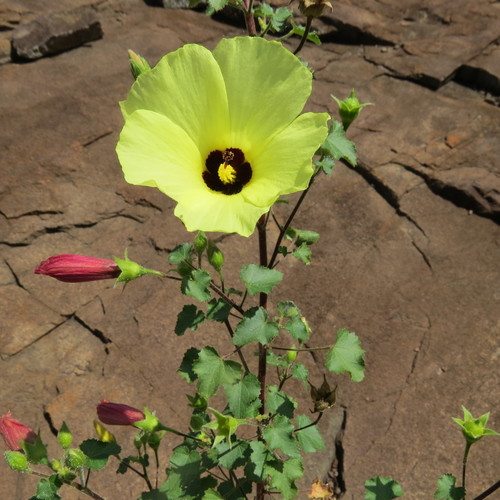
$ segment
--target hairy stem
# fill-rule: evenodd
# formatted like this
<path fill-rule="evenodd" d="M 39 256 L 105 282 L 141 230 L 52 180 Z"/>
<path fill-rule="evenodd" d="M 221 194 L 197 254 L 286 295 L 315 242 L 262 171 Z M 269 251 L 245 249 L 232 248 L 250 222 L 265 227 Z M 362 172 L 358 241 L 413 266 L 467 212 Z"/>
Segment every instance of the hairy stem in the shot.
<path fill-rule="evenodd" d="M 466 472 L 468 455 L 470 450 L 471 444 L 472 443 L 466 442 L 466 444 L 463 458 L 462 471 L 462 486 L 464 489 L 464 500 L 466 497 L 466 492 L 465 494 L 466 488 Z"/>

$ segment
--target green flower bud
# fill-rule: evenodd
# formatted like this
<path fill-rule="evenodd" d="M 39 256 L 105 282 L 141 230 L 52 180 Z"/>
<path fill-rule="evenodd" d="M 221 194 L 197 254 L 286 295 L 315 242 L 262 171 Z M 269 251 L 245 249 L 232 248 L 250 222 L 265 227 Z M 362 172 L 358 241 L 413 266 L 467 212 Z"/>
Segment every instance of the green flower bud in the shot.
<path fill-rule="evenodd" d="M 470 412 L 463 406 L 462 408 L 464 415 L 464 419 L 452 418 L 454 422 L 460 425 L 464 437 L 469 445 L 471 445 L 479 440 L 484 436 L 489 435 L 494 435 L 499 436 L 500 434 L 493 430 L 486 428 L 490 413 L 484 414 L 478 418 L 474 418 Z"/>
<path fill-rule="evenodd" d="M 135 80 L 142 74 L 150 70 L 151 68 L 146 59 L 132 51 L 133 50 L 128 50 L 129 60 L 132 74 Z"/>
<path fill-rule="evenodd" d="M 9 467 L 14 471 L 23 472 L 29 472 L 29 467 L 26 455 L 24 453 L 17 451 L 6 451 L 4 454 Z"/>
<path fill-rule="evenodd" d="M 339 107 L 339 112 L 342 122 L 345 132 L 350 125 L 359 115 L 362 109 L 367 106 L 372 105 L 372 103 L 367 103 L 361 104 L 355 95 L 355 91 L 353 89 L 350 94 L 346 99 L 342 101 L 332 95 L 331 97 L 336 101 Z"/>
<path fill-rule="evenodd" d="M 208 244 L 208 240 L 204 232 L 203 231 L 199 231 L 194 240 L 194 248 L 200 258 L 201 254 L 206 250 Z"/>
<path fill-rule="evenodd" d="M 70 431 L 65 422 L 63 422 L 62 426 L 59 432 L 58 433 L 57 438 L 60 444 L 63 449 L 67 449 L 71 446 L 72 440 L 72 435 Z"/>
<path fill-rule="evenodd" d="M 292 349 L 287 351 L 286 355 L 286 359 L 289 364 L 292 364 L 295 360 L 297 357 L 297 352 L 295 349 L 295 344 L 293 344 L 292 347 Z"/>
<path fill-rule="evenodd" d="M 85 454 L 79 449 L 68 449 L 65 459 L 65 462 L 68 467 L 73 470 L 78 469 L 84 466 L 85 460 Z"/>
<path fill-rule="evenodd" d="M 146 432 L 152 432 L 156 431 L 159 425 L 159 421 L 157 417 L 146 408 L 144 410 L 145 419 L 141 420 L 133 423 L 134 426 Z"/>
<path fill-rule="evenodd" d="M 57 459 L 53 459 L 50 464 L 50 468 L 51 467 L 53 471 L 57 472 L 61 469 L 62 465 L 61 461 Z"/>
<path fill-rule="evenodd" d="M 220 274 L 221 273 L 224 261 L 224 257 L 222 253 L 218 247 L 211 241 L 209 241 L 208 244 L 207 254 L 210 265 Z"/>
<path fill-rule="evenodd" d="M 61 467 L 58 472 L 58 476 L 63 482 L 67 482 L 68 483 L 75 479 L 77 476 L 74 471 L 73 471 L 67 467 Z"/>

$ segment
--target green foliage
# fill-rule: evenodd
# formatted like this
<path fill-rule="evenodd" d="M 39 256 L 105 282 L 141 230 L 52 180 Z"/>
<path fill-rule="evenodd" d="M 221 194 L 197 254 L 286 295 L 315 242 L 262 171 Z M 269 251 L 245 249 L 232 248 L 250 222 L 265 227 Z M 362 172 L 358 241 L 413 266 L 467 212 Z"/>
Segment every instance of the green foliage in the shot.
<path fill-rule="evenodd" d="M 281 282 L 283 275 L 282 273 L 276 270 L 267 268 L 267 267 L 251 264 L 243 267 L 241 271 L 240 276 L 246 287 L 249 294 L 253 296 L 259 293 L 265 293 L 269 294 L 276 285 Z"/>
<path fill-rule="evenodd" d="M 218 463 L 228 469 L 235 469 L 243 465 L 247 462 L 251 450 L 248 442 L 237 438 L 231 445 L 228 441 L 223 441 L 216 445 L 214 448 L 217 453 Z"/>
<path fill-rule="evenodd" d="M 49 477 L 40 479 L 37 486 L 36 499 L 41 500 L 60 500 L 62 497 L 57 493 L 63 484 L 57 474 L 53 474 Z"/>
<path fill-rule="evenodd" d="M 208 398 L 214 395 L 217 391 L 220 385 L 234 383 L 241 377 L 241 364 L 230 360 L 222 360 L 219 356 L 216 350 L 212 347 L 206 347 L 199 352 L 198 358 L 193 364 L 193 371 L 198 377 L 198 384 L 197 389 L 200 394 Z"/>
<path fill-rule="evenodd" d="M 395 498 L 403 496 L 403 491 L 399 483 L 391 478 L 385 478 L 377 476 L 377 477 L 369 479 L 365 482 L 365 489 L 368 490 L 365 496 L 365 500 L 392 500 Z"/>
<path fill-rule="evenodd" d="M 332 157 L 327 155 L 322 157 L 320 160 L 315 161 L 314 163 L 316 167 L 321 169 L 326 175 L 330 175 L 332 172 L 335 165 L 335 163 Z"/>
<path fill-rule="evenodd" d="M 224 390 L 227 397 L 230 411 L 237 418 L 254 418 L 258 413 L 261 403 L 259 398 L 260 394 L 260 383 L 257 377 L 250 373 L 246 373 L 242 380 L 239 381 L 234 384 L 228 384 L 224 386 Z"/>
<path fill-rule="evenodd" d="M 357 161 L 356 156 L 357 152 L 354 143 L 345 137 L 345 131 L 343 125 L 339 122 L 334 120 L 330 126 L 329 133 L 326 140 L 321 147 L 320 150 L 323 156 L 330 157 L 334 160 L 338 160 L 343 159 L 353 166 L 355 166 Z"/>
<path fill-rule="evenodd" d="M 86 455 L 85 466 L 91 469 L 96 470 L 102 469 L 107 463 L 110 456 L 117 455 L 121 452 L 121 447 L 116 443 L 99 441 L 95 439 L 88 439 L 81 443 L 80 450 Z"/>
<path fill-rule="evenodd" d="M 344 329 L 340 329 L 337 334 L 337 340 L 335 344 L 329 351 L 326 358 L 326 366 L 329 371 L 338 374 L 348 372 L 354 382 L 359 382 L 363 380 L 364 376 L 364 351 L 361 347 L 359 338 L 355 334 Z"/>
<path fill-rule="evenodd" d="M 287 24 L 287 20 L 292 16 L 293 16 L 293 12 L 289 9 L 285 7 L 278 7 L 271 17 L 270 22 L 271 28 L 274 32 L 278 33 L 282 32 L 285 28 Z"/>
<path fill-rule="evenodd" d="M 292 374 L 293 378 L 300 380 L 303 382 L 306 382 L 309 374 L 308 370 L 304 364 L 300 363 L 295 363 L 292 368 Z"/>
<path fill-rule="evenodd" d="M 449 474 L 445 474 L 437 480 L 438 488 L 434 494 L 434 498 L 441 500 L 462 500 L 465 496 L 465 489 L 462 487 L 455 487 L 456 479 L 453 475 Z"/>
<path fill-rule="evenodd" d="M 205 320 L 205 315 L 202 311 L 197 309 L 196 305 L 190 304 L 192 305 L 185 305 L 182 310 L 178 315 L 176 324 L 174 332 L 178 335 L 183 335 L 187 329 L 196 330 L 201 323 Z"/>
<path fill-rule="evenodd" d="M 297 489 L 294 481 L 303 476 L 303 469 L 301 457 L 287 459 L 286 461 L 271 460 L 265 464 L 264 473 L 269 475 L 270 485 L 280 493 L 282 498 L 285 500 L 291 499 L 295 497 L 297 493 Z"/>
<path fill-rule="evenodd" d="M 307 243 L 302 243 L 299 247 L 292 251 L 292 255 L 306 265 L 309 265 L 311 262 L 312 251 Z"/>
<path fill-rule="evenodd" d="M 307 245 L 311 245 L 315 243 L 319 240 L 320 235 L 313 231 L 296 229 L 296 228 L 289 227 L 286 232 L 286 237 L 291 240 L 295 242 L 296 245 L 300 245 L 305 242 Z"/>
<path fill-rule="evenodd" d="M 259 342 L 263 344 L 267 344 L 277 336 L 279 332 L 278 326 L 276 323 L 267 321 L 268 316 L 266 310 L 261 307 L 254 307 L 246 312 L 242 321 L 236 327 L 233 338 L 233 342 L 236 346 L 240 346 L 248 344 L 252 342 Z"/>
<path fill-rule="evenodd" d="M 268 409 L 271 414 L 276 414 L 284 416 L 290 419 L 293 418 L 294 411 L 297 407 L 297 403 L 296 400 L 282 391 L 278 391 L 278 386 L 269 386 L 267 399 Z"/>
<path fill-rule="evenodd" d="M 216 12 L 223 9 L 229 2 L 229 0 L 209 0 L 208 2 L 210 7 Z"/>
<path fill-rule="evenodd" d="M 289 418 L 282 415 L 278 415 L 273 419 L 272 423 L 267 426 L 266 427 L 263 433 L 263 437 L 271 450 L 280 450 L 287 455 L 291 457 L 299 457 L 300 453 L 297 442 L 293 433 L 294 427 Z"/>
<path fill-rule="evenodd" d="M 298 340 L 301 342 L 307 341 L 309 338 L 310 330 L 305 320 L 305 318 L 297 316 L 287 322 L 286 329 L 294 339 Z"/>
<path fill-rule="evenodd" d="M 223 322 L 227 320 L 231 311 L 231 307 L 225 300 L 221 299 L 217 299 L 213 298 L 208 304 L 206 315 L 206 318 L 210 320 L 214 320 L 219 322 Z"/>
<path fill-rule="evenodd" d="M 49 463 L 47 452 L 47 448 L 45 444 L 41 441 L 41 436 L 38 434 L 34 443 L 30 443 L 25 441 L 21 441 L 21 446 L 26 455 L 28 462 L 32 464 L 39 464 L 48 465 Z"/>
<path fill-rule="evenodd" d="M 198 358 L 200 351 L 197 349 L 192 347 L 185 352 L 183 359 L 179 368 L 178 372 L 187 382 L 192 383 L 197 379 L 197 375 L 194 371 L 193 367 L 195 362 Z"/>
<path fill-rule="evenodd" d="M 292 20 L 291 26 L 292 24 L 292 28 L 291 30 L 288 34 L 289 36 L 294 35 L 296 35 L 302 38 L 304 34 L 305 30 L 305 26 L 295 24 Z M 307 40 L 317 45 L 321 45 L 321 41 L 316 31 L 312 30 L 308 33 L 307 38 Z"/>
<path fill-rule="evenodd" d="M 309 426 L 312 422 L 306 415 L 300 415 L 296 418 L 297 428 L 307 427 L 305 429 L 296 431 L 296 435 L 301 449 L 306 453 L 313 453 L 325 449 L 325 444 L 317 426 L 313 425 Z"/>
<path fill-rule="evenodd" d="M 188 276 L 192 271 L 192 255 L 193 245 L 186 243 L 179 245 L 169 254 L 169 263 L 178 265 L 176 269 L 178 273 L 182 276 Z"/>
<path fill-rule="evenodd" d="M 181 292 L 196 299 L 201 302 L 207 302 L 211 296 L 209 288 L 211 281 L 210 274 L 204 270 L 199 269 L 191 272 L 190 274 L 183 277 L 181 285 Z"/>

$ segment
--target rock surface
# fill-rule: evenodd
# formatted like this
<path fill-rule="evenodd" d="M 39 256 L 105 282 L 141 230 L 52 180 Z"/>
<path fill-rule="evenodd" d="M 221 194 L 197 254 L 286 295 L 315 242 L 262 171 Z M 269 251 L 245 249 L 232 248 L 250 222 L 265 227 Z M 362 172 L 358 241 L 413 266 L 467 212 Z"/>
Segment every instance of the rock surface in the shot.
<path fill-rule="evenodd" d="M 28 23 L 15 28 L 12 34 L 12 51 L 15 58 L 21 60 L 32 60 L 66 51 L 103 37 L 103 33 L 100 23 L 95 13 L 91 8 L 84 7 L 69 11 L 58 11 L 43 15 Z"/>
<path fill-rule="evenodd" d="M 328 449 L 307 459 L 306 480 L 338 472 L 349 498 L 364 498 L 363 481 L 376 475 L 391 476 L 400 481 L 408 498 L 423 500 L 433 497 L 436 477 L 447 472 L 460 476 L 462 439 L 450 416 L 461 416 L 461 403 L 477 415 L 491 410 L 490 427 L 499 430 L 500 270 L 499 192 L 500 120 L 495 84 L 484 84 L 485 75 L 498 75 L 494 37 L 500 18 L 498 2 L 404 2 L 337 2 L 333 12 L 318 23 L 326 41 L 321 47 L 306 46 L 301 55 L 316 71 L 309 110 L 337 112 L 329 94 L 346 97 L 353 86 L 361 100 L 373 102 L 348 132 L 359 148 L 359 165 L 354 169 L 338 164 L 333 174 L 314 185 L 295 224 L 321 233 L 309 268 L 289 259 L 280 264 L 287 280 L 277 288 L 275 300 L 292 299 L 300 306 L 313 330 L 312 345 L 330 345 L 341 326 L 357 333 L 366 352 L 367 377 L 360 385 L 330 374 L 330 381 L 339 384 L 339 404 L 320 422 Z M 173 284 L 145 278 L 130 284 L 122 294 L 108 282 L 65 284 L 32 273 L 38 262 L 56 253 L 78 253 L 107 258 L 125 251 L 149 268 L 166 269 L 168 251 L 191 237 L 173 214 L 174 203 L 156 190 L 126 185 L 114 151 L 123 120 L 117 105 L 132 84 L 125 51 L 132 48 L 154 64 L 163 54 L 192 41 L 213 48 L 221 37 L 243 32 L 195 12 L 155 8 L 133 0 L 107 0 L 94 6 L 106 37 L 90 45 L 30 64 L 6 64 L 0 67 L 0 112 L 7 127 L 0 128 L 0 306 L 3 320 L 0 332 L 0 413 L 11 410 L 17 418 L 41 430 L 45 442 L 51 442 L 50 432 L 66 421 L 79 441 L 93 434 L 94 405 L 102 398 L 155 409 L 167 426 L 188 417 L 182 395 L 192 390 L 175 372 L 185 350 L 194 345 L 212 345 L 221 353 L 229 353 L 230 345 L 219 331 L 203 328 L 178 337 L 173 333 L 177 314 L 185 301 Z M 483 439 L 472 452 L 469 483 L 471 499 L 499 479 L 500 439 Z M 8 0 L 0 14 L 2 26 L 22 24 L 60 8 L 60 1 Z M 226 255 L 226 281 L 238 285 L 238 263 L 257 261 L 257 240 L 226 236 L 219 243 Z M 109 500 L 137 498 L 141 484 L 125 482 L 112 471 L 92 477 L 92 486 Z M 16 500 L 23 500 L 35 494 L 35 479 L 9 471 L 1 464 L 0 489 Z M 313 383 L 322 381 L 321 356 L 304 357 Z M 308 391 L 297 384 L 301 412 L 309 412 Z M 87 498 L 77 492 L 64 491 L 64 500 Z M 91 2 L 65 1 L 65 8 L 77 8 Z M 462 76 L 463 67 L 475 68 L 480 76 Z M 122 442 L 131 436 L 128 428 L 115 432 Z M 279 205 L 277 217 L 286 217 L 288 207 Z M 176 445 L 178 440 L 169 439 L 167 449 Z M 278 234 L 270 227 L 270 241 Z"/>

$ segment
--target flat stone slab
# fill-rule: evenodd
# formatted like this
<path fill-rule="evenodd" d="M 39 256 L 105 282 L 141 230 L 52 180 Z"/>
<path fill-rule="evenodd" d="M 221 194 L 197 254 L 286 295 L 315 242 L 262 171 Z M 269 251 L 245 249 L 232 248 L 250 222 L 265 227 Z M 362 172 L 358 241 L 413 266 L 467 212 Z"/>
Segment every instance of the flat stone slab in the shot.
<path fill-rule="evenodd" d="M 84 7 L 72 10 L 51 12 L 41 16 L 30 22 L 14 29 L 12 35 L 12 48 L 14 58 L 22 60 L 32 60 L 66 51 L 95 40 L 102 38 L 103 34 L 100 22 L 94 10 L 88 7 Z"/>

